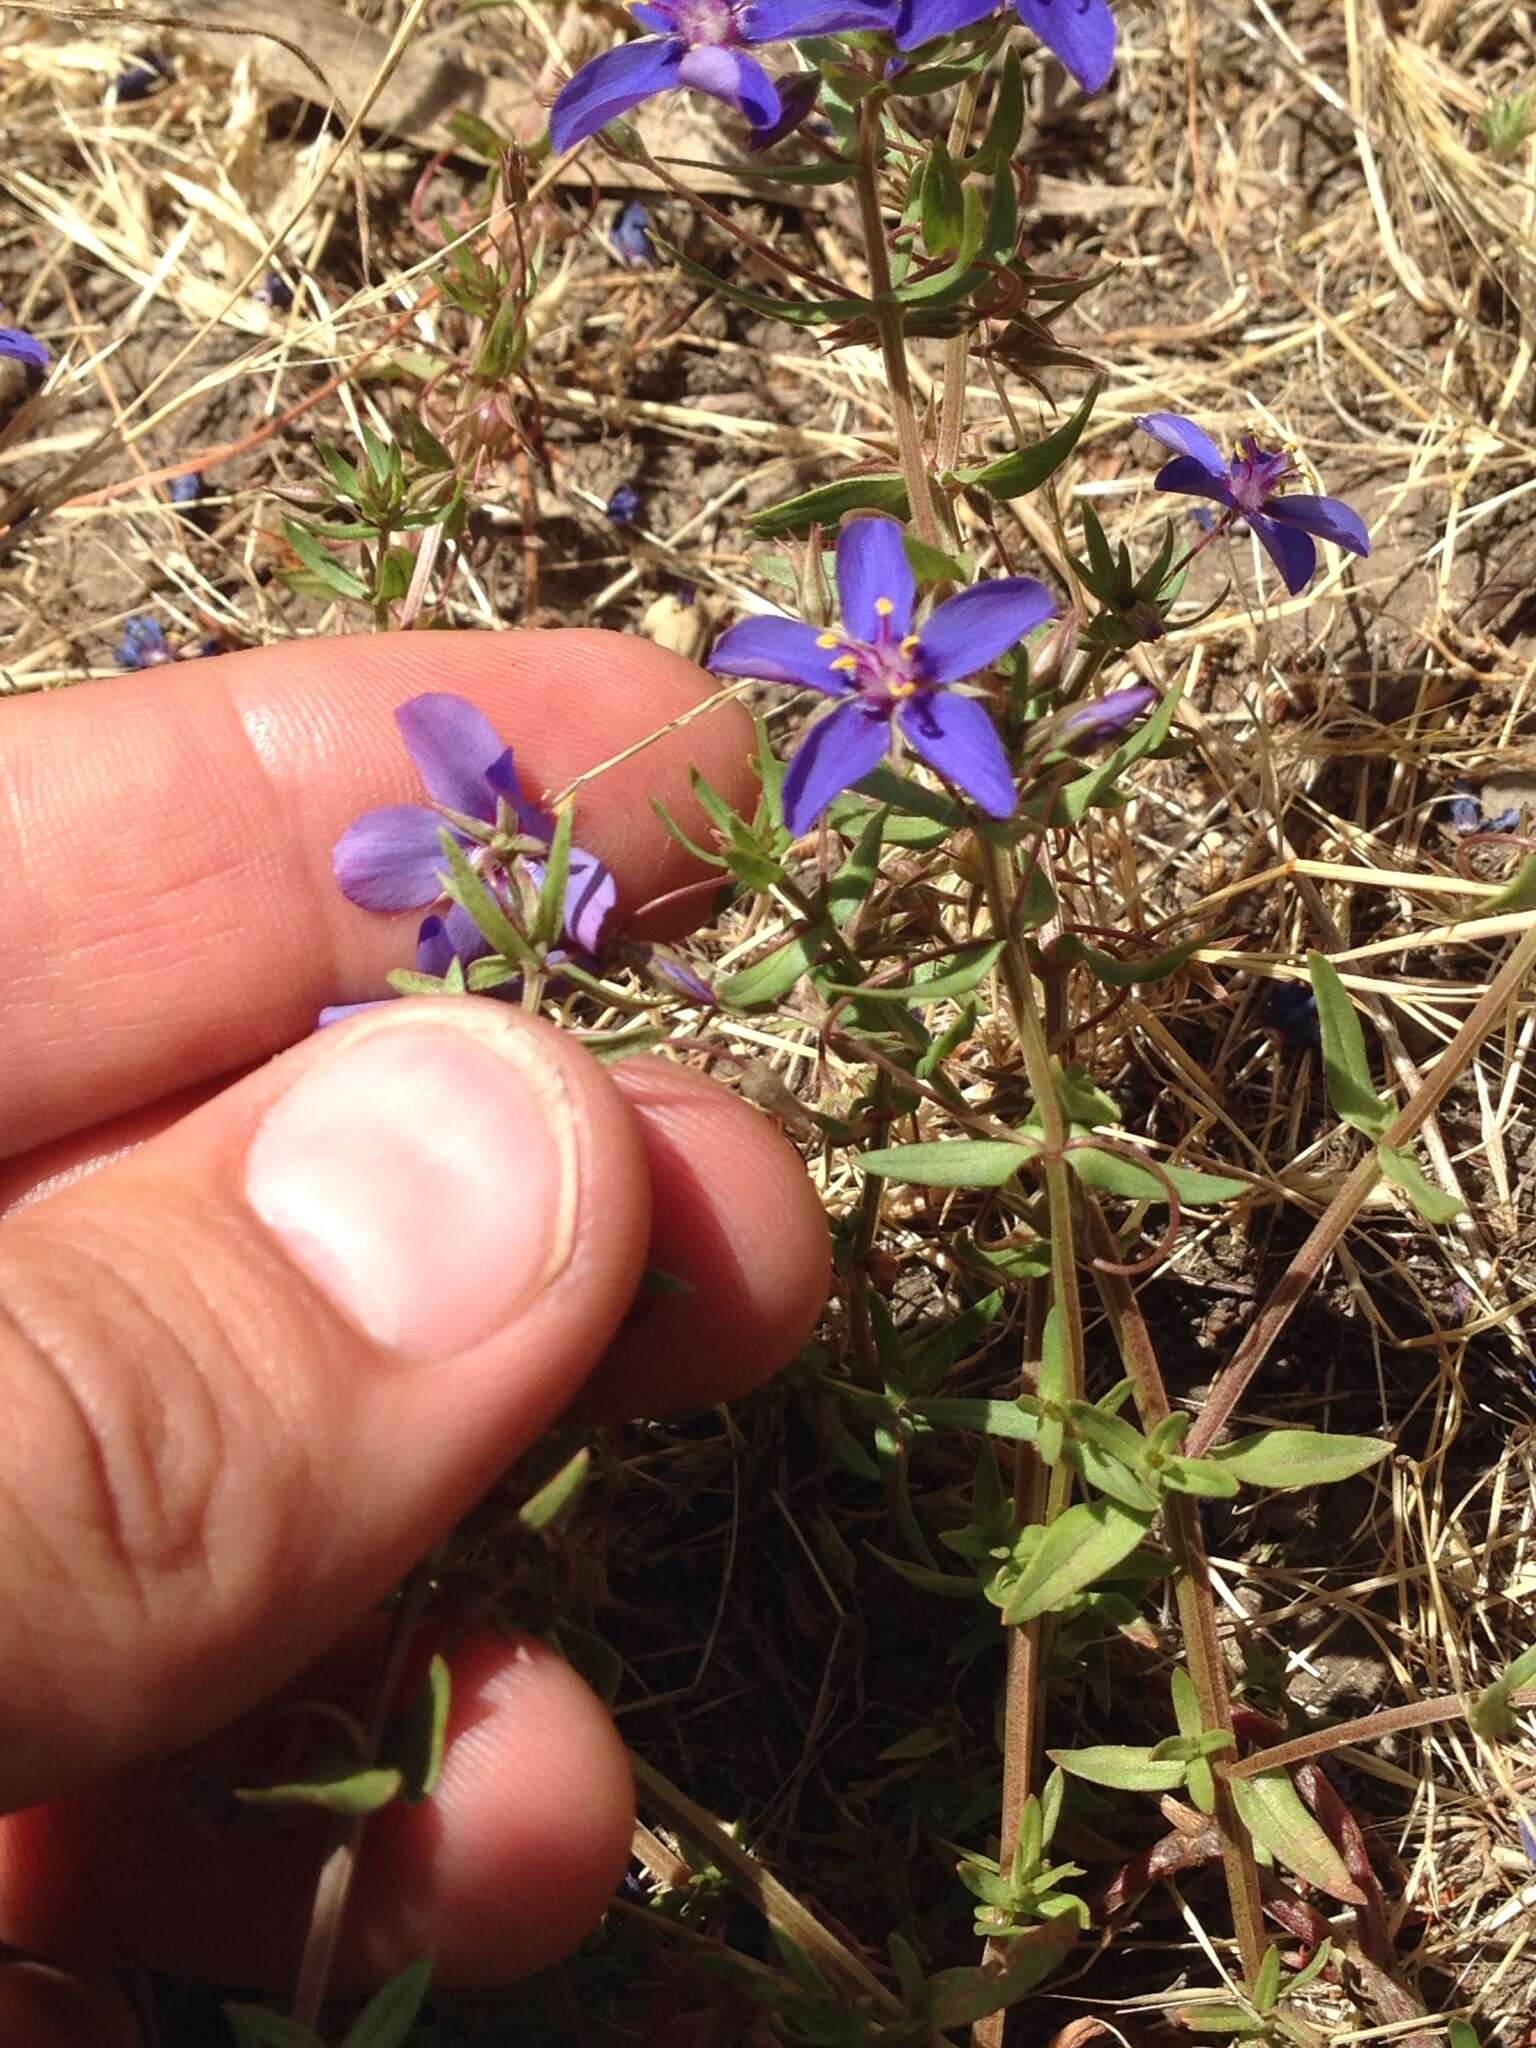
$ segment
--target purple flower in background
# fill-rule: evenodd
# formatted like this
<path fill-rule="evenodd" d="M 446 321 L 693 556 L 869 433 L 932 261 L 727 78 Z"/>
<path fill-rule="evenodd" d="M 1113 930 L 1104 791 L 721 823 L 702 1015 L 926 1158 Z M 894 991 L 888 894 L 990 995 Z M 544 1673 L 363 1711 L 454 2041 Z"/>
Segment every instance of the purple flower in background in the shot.
<path fill-rule="evenodd" d="M 177 506 L 195 506 L 203 496 L 204 482 L 201 472 L 192 471 L 178 476 L 170 480 L 168 489 L 170 501 Z"/>
<path fill-rule="evenodd" d="M 254 289 L 252 297 L 278 311 L 286 311 L 292 308 L 294 297 L 293 288 L 278 272 L 272 272 Z"/>
<path fill-rule="evenodd" d="M 638 489 L 632 483 L 622 483 L 612 492 L 605 506 L 605 515 L 610 522 L 617 524 L 631 524 L 638 518 L 641 508 L 641 501 Z"/>
<path fill-rule="evenodd" d="M 621 208 L 612 231 L 612 242 L 623 263 L 630 268 L 657 267 L 658 258 L 649 234 L 650 221 L 646 207 L 637 200 L 628 203 Z"/>
<path fill-rule="evenodd" d="M 914 633 L 915 582 L 897 521 L 865 516 L 846 524 L 837 540 L 836 567 L 844 630 L 828 632 L 782 616 L 751 618 L 728 630 L 716 644 L 707 665 L 717 674 L 809 687 L 838 701 L 830 714 L 810 727 L 789 765 L 783 788 L 784 822 L 796 836 L 809 829 L 837 795 L 869 774 L 886 755 L 897 732 L 914 753 L 994 818 L 1010 816 L 1016 801 L 1015 777 L 992 719 L 981 703 L 948 687 L 984 670 L 1057 609 L 1045 586 L 1029 578 L 1005 578 L 975 585 L 941 604 Z"/>
<path fill-rule="evenodd" d="M 23 329 L 0 327 L 0 358 L 17 362 L 22 366 L 28 385 L 35 389 L 42 382 L 48 371 L 51 361 L 50 350 L 36 337 Z"/>
<path fill-rule="evenodd" d="M 1284 484 L 1297 474 L 1289 453 L 1264 451 L 1253 436 L 1240 437 L 1237 453 L 1228 460 L 1195 422 L 1170 412 L 1138 416 L 1136 424 L 1174 454 L 1153 480 L 1157 489 L 1211 499 L 1227 509 L 1223 524 L 1240 515 L 1274 561 L 1290 594 L 1300 593 L 1316 570 L 1315 534 L 1361 557 L 1370 554 L 1370 538 L 1360 517 L 1338 499 L 1304 494 L 1280 495 Z"/>
<path fill-rule="evenodd" d="M 159 622 L 146 615 L 131 615 L 123 621 L 122 638 L 114 651 L 115 658 L 122 668 L 138 670 L 171 663 L 175 658 Z"/>
<path fill-rule="evenodd" d="M 562 154 L 640 103 L 664 91 L 690 87 L 721 100 L 746 117 L 754 130 L 772 127 L 782 116 L 780 93 L 767 73 L 745 50 L 760 45 L 842 32 L 890 28 L 893 18 L 892 0 L 646 0 L 630 9 L 638 23 L 655 33 L 608 51 L 581 68 L 557 97 L 550 116 L 551 145 Z"/>
<path fill-rule="evenodd" d="M 477 708 L 452 693 L 429 693 L 410 699 L 395 712 L 396 722 L 432 801 L 430 805 L 397 805 L 366 812 L 349 826 L 335 845 L 332 864 L 343 893 L 362 908 L 386 912 L 425 908 L 446 901 L 440 835 L 446 826 L 493 892 L 509 858 L 522 858 L 536 883 L 542 880 L 543 862 L 506 844 L 517 835 L 547 847 L 555 833 L 555 820 L 528 800 L 516 773 L 512 752 Z M 575 949 L 589 958 L 600 954 L 617 908 L 616 883 L 597 857 L 572 847 L 565 905 L 564 928 Z M 469 962 L 491 950 L 467 912 L 453 904 L 440 914 L 447 957 Z M 422 939 L 438 939 L 423 926 Z"/>
<path fill-rule="evenodd" d="M 1157 691 L 1147 683 L 1127 686 L 1072 707 L 1062 714 L 1059 728 L 1053 736 L 1054 743 L 1075 754 L 1085 753 L 1118 736 L 1157 701 Z"/>
<path fill-rule="evenodd" d="M 169 74 L 169 66 L 165 60 L 155 55 L 150 55 L 128 67 L 116 78 L 111 90 L 111 97 L 119 104 L 133 103 L 147 98 Z"/>
<path fill-rule="evenodd" d="M 1054 53 L 1085 92 L 1096 92 L 1106 84 L 1115 64 L 1116 24 L 1107 0 L 1012 0 L 1013 11 L 1037 39 Z M 897 43 L 904 51 L 958 31 L 998 12 L 997 0 L 901 0 L 896 29 Z"/>

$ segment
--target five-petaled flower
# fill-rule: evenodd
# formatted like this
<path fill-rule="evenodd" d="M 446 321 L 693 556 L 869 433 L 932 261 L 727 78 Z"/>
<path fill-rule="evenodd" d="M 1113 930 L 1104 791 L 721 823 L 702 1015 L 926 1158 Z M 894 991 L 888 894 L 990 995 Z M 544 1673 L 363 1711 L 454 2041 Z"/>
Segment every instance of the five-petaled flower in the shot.
<path fill-rule="evenodd" d="M 721 100 L 746 116 L 754 131 L 775 127 L 783 111 L 779 91 L 767 73 L 745 50 L 761 45 L 843 32 L 889 29 L 893 19 L 892 0 L 644 0 L 630 9 L 638 23 L 655 33 L 612 49 L 581 68 L 557 97 L 550 116 L 550 139 L 556 152 L 565 152 L 646 99 L 668 90 L 689 86 Z"/>
<path fill-rule="evenodd" d="M 1083 89 L 1095 93 L 1107 83 L 1115 64 L 1116 24 L 1107 0 L 1011 0 L 1012 10 L 1037 39 L 1054 53 Z M 901 0 L 895 36 L 901 49 L 910 49 L 972 25 L 998 11 L 998 0 Z"/>
<path fill-rule="evenodd" d="M 941 603 L 914 632 L 915 583 L 899 523 L 882 517 L 861 517 L 842 528 L 835 561 L 844 628 L 830 632 L 781 616 L 748 619 L 728 630 L 717 643 L 707 665 L 717 674 L 813 688 L 837 701 L 830 714 L 810 727 L 789 765 L 783 787 L 784 822 L 797 836 L 811 827 L 837 795 L 873 771 L 899 734 L 913 752 L 993 818 L 1007 817 L 1016 806 L 1015 778 L 997 730 L 982 703 L 949 687 L 984 670 L 1057 610 L 1048 590 L 1031 578 L 1004 578 L 978 584 Z"/>
<path fill-rule="evenodd" d="M 527 798 L 517 776 L 512 753 L 483 714 L 465 700 L 447 692 L 415 696 L 396 709 L 396 723 L 433 803 L 384 807 L 362 814 L 339 838 L 332 857 L 336 877 L 347 899 L 366 909 L 389 912 L 438 906 L 438 916 L 425 921 L 418 938 L 418 959 L 474 961 L 492 949 L 463 907 L 447 903 L 441 835 L 446 826 L 488 887 L 504 898 L 509 864 L 521 858 L 537 886 L 544 866 L 527 842 L 547 851 L 556 821 Z M 617 910 L 614 876 L 594 855 L 572 847 L 564 910 L 565 933 L 571 950 L 590 959 L 601 953 Z M 428 965 L 422 971 L 442 973 L 443 967 Z"/>
<path fill-rule="evenodd" d="M 1280 495 L 1285 484 L 1297 474 L 1292 457 L 1284 451 L 1266 452 L 1251 434 L 1240 438 L 1237 453 L 1229 460 L 1196 422 L 1172 413 L 1154 413 L 1138 417 L 1136 424 L 1174 454 L 1153 480 L 1157 489 L 1212 499 L 1226 509 L 1214 531 L 1241 516 L 1273 559 L 1290 594 L 1300 593 L 1316 571 L 1315 535 L 1361 557 L 1370 554 L 1370 539 L 1361 517 L 1338 499 L 1306 494 Z"/>

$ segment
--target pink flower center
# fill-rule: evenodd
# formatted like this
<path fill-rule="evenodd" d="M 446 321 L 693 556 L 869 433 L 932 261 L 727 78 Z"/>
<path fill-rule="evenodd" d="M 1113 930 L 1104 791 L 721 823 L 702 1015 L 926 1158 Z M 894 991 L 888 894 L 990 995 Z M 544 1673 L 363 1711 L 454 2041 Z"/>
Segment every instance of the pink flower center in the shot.
<path fill-rule="evenodd" d="M 694 47 L 719 47 L 736 45 L 743 41 L 739 26 L 737 0 L 676 0 L 671 10 L 678 34 Z"/>
<path fill-rule="evenodd" d="M 923 693 L 930 687 L 919 672 L 919 637 L 913 633 L 898 640 L 890 624 L 894 608 L 889 598 L 875 601 L 879 622 L 875 640 L 868 642 L 853 640 L 835 632 L 821 635 L 821 646 L 840 650 L 832 667 L 848 675 L 871 709 L 889 713 L 896 703 Z"/>
<path fill-rule="evenodd" d="M 1283 451 L 1266 453 L 1252 435 L 1245 435 L 1239 439 L 1237 456 L 1233 459 L 1230 470 L 1230 489 L 1238 508 L 1245 513 L 1262 513 L 1267 501 L 1293 473 L 1294 467 L 1291 456 Z"/>

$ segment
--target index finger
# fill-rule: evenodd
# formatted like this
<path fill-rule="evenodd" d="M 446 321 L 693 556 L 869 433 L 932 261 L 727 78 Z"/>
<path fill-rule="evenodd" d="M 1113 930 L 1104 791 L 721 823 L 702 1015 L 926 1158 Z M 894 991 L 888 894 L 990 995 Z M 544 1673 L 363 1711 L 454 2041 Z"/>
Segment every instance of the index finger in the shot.
<path fill-rule="evenodd" d="M 662 736 L 585 784 L 577 796 L 577 839 L 613 867 L 627 909 L 682 888 L 708 874 L 664 829 L 653 798 L 696 837 L 707 830 L 688 781 L 694 765 L 733 803 L 750 802 L 752 725 L 739 705 L 724 702 L 677 726 L 714 688 L 700 670 L 646 641 L 594 630 L 403 634 L 297 642 L 14 701 L 0 709 L 0 1015 L 0 1156 L 19 1152 L 271 1054 L 310 1031 L 320 1006 L 384 993 L 387 970 L 408 963 L 415 920 L 378 917 L 349 905 L 335 884 L 330 853 L 342 829 L 366 808 L 421 800 L 422 789 L 393 722 L 394 707 L 421 691 L 453 691 L 475 702 L 513 747 L 529 795 L 551 792 L 656 733 Z"/>

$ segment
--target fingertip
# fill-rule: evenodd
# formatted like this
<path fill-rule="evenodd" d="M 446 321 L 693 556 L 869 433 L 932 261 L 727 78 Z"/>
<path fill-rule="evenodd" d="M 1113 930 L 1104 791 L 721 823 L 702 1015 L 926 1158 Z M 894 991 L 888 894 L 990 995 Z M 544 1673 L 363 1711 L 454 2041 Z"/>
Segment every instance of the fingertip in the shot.
<path fill-rule="evenodd" d="M 830 1279 L 830 1239 L 823 1206 L 798 1154 L 771 1119 L 705 1077 L 657 1057 L 622 1061 L 609 1070 L 636 1114 L 652 1188 L 651 1284 L 610 1346 L 571 1411 L 576 1418 L 606 1420 L 681 1412 L 748 1393 L 787 1363 L 810 1335 L 825 1303 Z"/>
<path fill-rule="evenodd" d="M 143 2038 L 129 2007 L 113 1988 L 85 1983 L 49 1965 L 29 1961 L 0 1965 L 0 2043 L 14 2044 L 14 2048 L 137 2048 Z"/>

